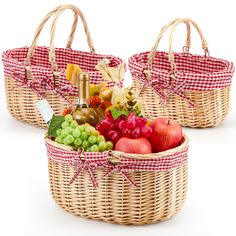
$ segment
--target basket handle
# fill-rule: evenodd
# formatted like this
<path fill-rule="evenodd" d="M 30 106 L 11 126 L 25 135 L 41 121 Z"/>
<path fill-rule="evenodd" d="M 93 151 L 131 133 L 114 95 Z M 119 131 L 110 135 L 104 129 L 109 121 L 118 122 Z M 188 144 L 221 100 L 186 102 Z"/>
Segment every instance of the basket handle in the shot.
<path fill-rule="evenodd" d="M 81 18 L 85 29 L 85 24 L 87 28 L 87 26 L 86 22 L 82 13 L 76 6 L 67 4 L 69 5 L 62 5 L 54 9 L 49 13 L 45 16 L 43 20 L 37 29 L 35 33 L 34 38 L 32 42 L 31 46 L 29 50 L 25 61 L 25 65 L 28 67 L 30 64 L 31 56 L 32 58 L 38 39 L 38 38 L 45 24 L 52 15 L 57 16 L 55 20 L 55 16 L 53 19 L 52 25 L 57 23 L 56 22 L 53 22 L 57 20 L 60 14 L 67 9 L 70 9 L 74 11 L 75 17 L 74 15 L 74 20 L 71 31 L 70 36 L 69 36 L 66 48 L 70 48 L 74 38 L 74 34 L 76 29 L 78 20 L 78 15 Z M 87 30 L 86 34 L 88 43 L 91 51 L 95 51 L 93 47 L 92 39 L 91 39 L 89 31 Z"/>
<path fill-rule="evenodd" d="M 171 65 L 172 73 L 175 69 L 174 57 L 173 48 L 173 35 L 176 28 L 178 24 L 182 22 L 185 23 L 191 23 L 196 29 L 201 39 L 202 47 L 205 53 L 205 55 L 209 55 L 208 46 L 206 41 L 203 35 L 201 30 L 197 24 L 192 20 L 188 18 L 179 18 L 175 20 L 174 20 L 172 24 L 172 27 L 170 32 L 169 43 L 169 50 L 168 54 Z M 148 56 L 148 70 L 150 73 L 151 69 L 152 62 L 155 56 L 157 48 L 162 37 L 165 31 L 169 28 L 169 24 L 165 26 L 164 26 L 161 30 L 158 37 L 157 38 L 155 43 Z"/>
<path fill-rule="evenodd" d="M 50 40 L 50 48 L 49 59 L 52 65 L 53 72 L 58 70 L 55 59 L 55 49 L 54 44 L 55 32 L 57 21 L 58 18 L 62 11 L 63 11 L 66 9 L 71 9 L 76 11 L 80 17 L 81 21 L 82 21 L 83 25 L 87 40 L 87 42 L 91 52 L 95 52 L 94 46 L 93 43 L 88 27 L 86 20 L 81 10 L 77 7 L 73 5 L 63 5 L 56 13 L 53 18 L 52 25 L 51 23 Z"/>
<path fill-rule="evenodd" d="M 189 51 L 191 44 L 191 30 L 190 23 L 188 22 L 182 22 L 185 23 L 186 27 L 187 33 L 185 44 L 185 46 L 183 46 L 183 51 L 185 52 L 189 52 Z M 159 43 L 162 38 L 164 34 L 167 30 L 173 26 L 173 24 L 179 19 L 176 19 L 172 21 L 168 24 L 162 28 L 163 32 L 163 33 L 160 38 Z"/>
<path fill-rule="evenodd" d="M 30 60 L 34 52 L 34 50 L 36 46 L 37 42 L 42 30 L 44 27 L 47 21 L 64 5 L 62 5 L 55 8 L 50 12 L 46 15 L 36 30 L 33 40 L 29 49 L 27 55 L 25 62 L 26 66 L 29 66 L 30 64 Z M 71 30 L 71 32 L 67 41 L 66 49 L 67 48 L 71 48 L 71 45 L 73 41 L 75 31 L 77 26 L 78 18 L 78 12 L 76 11 L 74 11 L 74 21 Z"/>

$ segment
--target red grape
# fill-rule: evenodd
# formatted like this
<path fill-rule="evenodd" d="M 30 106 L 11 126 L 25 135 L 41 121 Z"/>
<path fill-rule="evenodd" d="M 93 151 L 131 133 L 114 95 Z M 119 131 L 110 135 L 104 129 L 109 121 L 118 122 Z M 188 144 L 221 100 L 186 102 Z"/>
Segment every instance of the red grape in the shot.
<path fill-rule="evenodd" d="M 141 133 L 143 137 L 148 138 L 151 136 L 152 132 L 152 128 L 149 126 L 143 126 L 141 130 Z"/>
<path fill-rule="evenodd" d="M 118 125 L 116 123 L 112 123 L 110 126 L 110 130 L 118 130 Z"/>
<path fill-rule="evenodd" d="M 106 134 L 106 138 L 111 139 L 111 138 L 115 133 L 119 133 L 117 131 L 113 130 L 109 130 Z"/>
<path fill-rule="evenodd" d="M 130 113 L 129 113 L 127 117 L 127 121 L 135 121 L 136 117 L 136 115 L 132 112 Z"/>
<path fill-rule="evenodd" d="M 126 128 L 122 130 L 122 133 L 124 137 L 130 137 L 131 136 L 131 132 L 130 129 Z"/>
<path fill-rule="evenodd" d="M 113 133 L 113 135 L 111 136 L 111 140 L 114 144 L 118 142 L 118 141 L 122 136 L 123 135 L 119 132 L 117 132 Z"/>
<path fill-rule="evenodd" d="M 133 139 L 134 138 L 138 138 L 140 135 L 141 131 L 139 127 L 136 127 L 132 132 Z"/>
<path fill-rule="evenodd" d="M 130 129 L 130 130 L 135 128 L 136 126 L 136 121 L 134 120 L 128 120 L 127 123 L 127 128 Z"/>
<path fill-rule="evenodd" d="M 121 120 L 118 126 L 121 131 L 126 128 L 126 123 L 127 125 L 126 121 L 122 120 Z"/>
<path fill-rule="evenodd" d="M 115 121 L 113 117 L 111 112 L 109 110 L 106 114 L 106 118 L 110 123 L 111 121 L 111 123 Z"/>
<path fill-rule="evenodd" d="M 137 117 L 136 120 L 137 126 L 141 128 L 146 125 L 147 121 L 148 120 L 144 117 Z"/>

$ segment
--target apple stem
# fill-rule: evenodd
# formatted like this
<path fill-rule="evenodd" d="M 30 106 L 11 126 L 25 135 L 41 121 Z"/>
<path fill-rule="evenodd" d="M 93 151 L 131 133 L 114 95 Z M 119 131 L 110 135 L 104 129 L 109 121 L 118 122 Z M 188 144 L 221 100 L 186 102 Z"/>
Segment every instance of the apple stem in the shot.
<path fill-rule="evenodd" d="M 170 123 L 170 120 L 168 119 L 167 125 L 171 124 Z"/>

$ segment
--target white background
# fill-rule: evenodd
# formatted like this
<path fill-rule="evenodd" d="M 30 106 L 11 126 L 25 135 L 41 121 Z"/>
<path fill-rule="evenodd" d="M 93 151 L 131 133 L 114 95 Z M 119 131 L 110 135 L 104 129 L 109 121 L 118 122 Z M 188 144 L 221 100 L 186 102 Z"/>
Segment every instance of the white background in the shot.
<path fill-rule="evenodd" d="M 48 180 L 46 152 L 43 139 L 44 131 L 19 122 L 10 116 L 6 107 L 4 88 L 4 79 L 1 65 L 0 72 L 2 79 L 0 83 L 0 141 L 0 235 L 32 235 L 36 236 L 41 235 L 68 235 L 113 235 L 163 235 L 201 236 L 216 235 L 236 235 L 235 223 L 236 201 L 235 183 L 236 179 L 236 157 L 235 153 L 236 137 L 236 95 L 235 81 L 233 81 L 231 101 L 231 108 L 227 119 L 218 128 L 202 129 L 185 129 L 186 134 L 190 137 L 189 166 L 189 183 L 186 203 L 180 213 L 175 217 L 165 222 L 141 227 L 131 227 L 115 225 L 79 218 L 66 213 L 55 204 L 50 196 Z M 134 53 L 150 50 L 161 28 L 175 17 L 190 17 L 199 24 L 208 42 L 211 55 L 236 62 L 236 20 L 234 0 L 214 1 L 192 1 L 188 0 L 168 1 L 147 0 L 143 1 L 134 1 L 120 0 L 116 1 L 94 0 L 86 0 L 72 1 L 67 1 L 80 7 L 85 14 L 96 50 L 100 53 L 117 55 L 126 60 Z M 66 2 L 42 0 L 38 1 L 22 0 L 18 1 L 9 0 L 0 2 L 0 27 L 1 31 L 0 44 L 1 51 L 11 48 L 25 46 L 30 44 L 35 30 L 41 19 L 54 7 Z M 56 46 L 64 47 L 73 17 L 69 10 L 59 21 L 56 34 Z M 82 28 L 80 23 L 73 48 L 88 50 Z M 185 40 L 185 27 L 180 26 L 175 35 L 175 47 L 176 51 L 181 49 Z M 191 52 L 202 53 L 198 36 L 194 31 L 192 35 L 192 45 Z M 40 45 L 49 45 L 49 24 L 40 37 Z M 161 49 L 166 50 L 168 39 L 166 36 L 161 43 Z M 127 72 L 127 82 L 131 77 Z"/>

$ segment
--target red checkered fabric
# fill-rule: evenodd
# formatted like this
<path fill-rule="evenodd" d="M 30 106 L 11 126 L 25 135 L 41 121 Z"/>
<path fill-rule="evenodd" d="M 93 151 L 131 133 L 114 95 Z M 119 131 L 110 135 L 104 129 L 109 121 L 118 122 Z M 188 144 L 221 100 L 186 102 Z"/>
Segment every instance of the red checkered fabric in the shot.
<path fill-rule="evenodd" d="M 233 63 L 227 61 L 222 59 L 214 58 L 209 56 L 205 56 L 195 55 L 188 53 L 174 53 L 174 58 L 176 66 L 175 77 L 173 86 L 177 88 L 180 87 L 184 90 L 206 91 L 209 90 L 221 89 L 230 86 L 233 74 L 235 69 Z M 156 52 L 155 57 L 152 62 L 151 78 L 157 82 L 160 88 L 166 88 L 170 85 L 171 75 L 172 75 L 170 63 L 168 59 L 168 53 L 164 52 Z M 134 79 L 141 80 L 139 81 L 145 82 L 147 78 L 143 70 L 147 70 L 148 54 L 151 52 L 144 52 L 131 56 L 128 63 L 129 68 Z"/>
<path fill-rule="evenodd" d="M 95 67 L 99 61 L 105 58 L 109 59 L 110 63 L 109 66 L 115 67 L 122 63 L 122 61 L 120 58 L 109 55 L 102 55 L 94 53 L 61 48 L 55 48 L 56 62 L 60 76 L 60 83 L 58 87 L 70 87 L 68 94 L 68 88 L 64 93 L 68 95 L 72 95 L 76 96 L 78 93 L 78 89 L 70 84 L 66 79 L 65 71 L 68 63 L 76 64 L 80 66 L 82 70 L 90 73 L 91 81 L 89 82 L 97 84 L 103 81 L 102 75 Z M 32 76 L 36 82 L 34 84 L 34 89 L 40 92 L 42 92 L 54 90 L 55 89 L 49 86 L 43 86 L 43 84 L 54 81 L 53 73 L 51 65 L 49 59 L 49 47 L 39 46 L 35 48 L 35 51 L 31 59 L 30 67 L 32 74 Z M 8 50 L 3 53 L 2 58 L 4 66 L 4 71 L 5 77 L 12 78 L 18 77 L 17 81 L 21 80 L 23 87 L 25 79 L 25 62 L 29 48 L 26 47 Z M 109 82 L 109 86 L 113 86 L 113 82 Z"/>
<path fill-rule="evenodd" d="M 187 161 L 188 145 L 178 152 L 174 152 L 170 154 L 163 155 L 162 157 L 156 158 L 154 153 L 152 158 L 148 157 L 147 158 L 139 159 L 127 157 L 121 155 L 119 159 L 120 159 L 121 163 L 117 166 L 117 170 L 122 172 L 139 171 L 167 171 L 185 164 Z M 55 143 L 46 139 L 46 144 L 48 157 L 54 161 L 61 163 L 69 164 L 73 164 L 74 160 L 80 160 L 81 156 L 80 152 L 72 150 L 70 151 L 63 149 L 63 146 L 55 145 Z M 106 152 L 83 152 L 83 159 L 89 164 L 91 168 L 102 168 L 116 170 L 116 166 L 110 164 L 107 160 L 108 156 L 113 155 L 108 151 Z"/>

